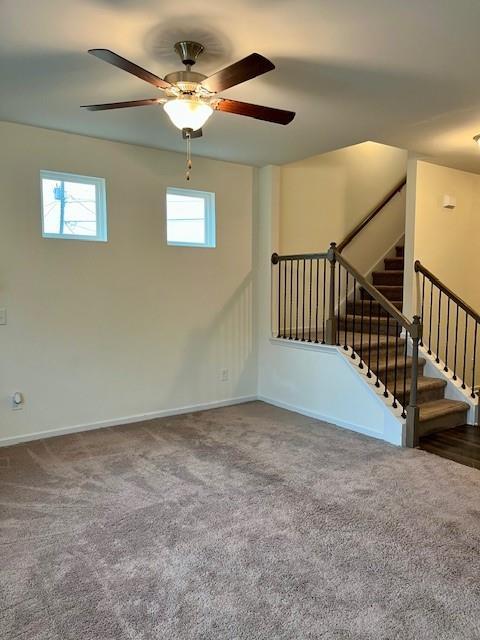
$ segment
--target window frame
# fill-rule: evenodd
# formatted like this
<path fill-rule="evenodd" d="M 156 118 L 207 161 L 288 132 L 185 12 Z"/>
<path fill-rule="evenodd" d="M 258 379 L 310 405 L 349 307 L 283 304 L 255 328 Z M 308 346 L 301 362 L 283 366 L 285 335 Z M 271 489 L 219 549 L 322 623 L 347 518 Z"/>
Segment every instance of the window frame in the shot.
<path fill-rule="evenodd" d="M 41 215 L 42 237 L 49 239 L 76 240 L 96 242 L 108 242 L 108 236 L 107 211 L 106 200 L 106 182 L 105 178 L 91 176 L 87 176 L 66 172 L 47 170 L 40 170 Z M 96 223 L 96 227 L 97 231 L 96 235 L 89 235 L 57 233 L 50 233 L 45 231 L 44 216 L 43 179 L 94 185 L 95 189 Z"/>
<path fill-rule="evenodd" d="M 165 198 L 165 234 L 167 246 L 173 246 L 214 249 L 216 246 L 216 209 L 215 192 L 204 191 L 187 188 L 171 187 L 167 187 Z M 172 241 L 168 240 L 168 225 L 169 221 L 168 212 L 168 195 L 179 195 L 183 196 L 201 198 L 204 203 L 204 220 L 205 242 L 201 243 Z"/>

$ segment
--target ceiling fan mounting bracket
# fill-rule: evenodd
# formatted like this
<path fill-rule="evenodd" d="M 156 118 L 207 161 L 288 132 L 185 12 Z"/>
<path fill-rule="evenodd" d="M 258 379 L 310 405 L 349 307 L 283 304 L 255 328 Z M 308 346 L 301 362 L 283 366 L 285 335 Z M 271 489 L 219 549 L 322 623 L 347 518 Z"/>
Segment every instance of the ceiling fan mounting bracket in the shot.
<path fill-rule="evenodd" d="M 174 45 L 174 49 L 181 59 L 183 64 L 189 68 L 195 64 L 199 56 L 204 50 L 204 46 L 198 42 L 192 41 L 179 41 Z"/>

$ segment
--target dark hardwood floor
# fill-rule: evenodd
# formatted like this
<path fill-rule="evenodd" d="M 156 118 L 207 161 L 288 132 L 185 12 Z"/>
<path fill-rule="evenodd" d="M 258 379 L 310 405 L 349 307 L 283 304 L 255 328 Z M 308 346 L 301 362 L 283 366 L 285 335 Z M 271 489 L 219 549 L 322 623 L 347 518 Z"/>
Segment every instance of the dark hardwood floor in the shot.
<path fill-rule="evenodd" d="M 452 460 L 464 465 L 480 469 L 480 428 L 476 426 L 465 425 L 427 436 L 420 439 L 420 448 L 432 453 Z"/>

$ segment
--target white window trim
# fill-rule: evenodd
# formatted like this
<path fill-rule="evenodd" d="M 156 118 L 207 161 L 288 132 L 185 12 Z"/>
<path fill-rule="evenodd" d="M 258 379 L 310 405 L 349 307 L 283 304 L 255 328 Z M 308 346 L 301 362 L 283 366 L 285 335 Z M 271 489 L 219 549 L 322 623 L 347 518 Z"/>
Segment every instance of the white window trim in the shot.
<path fill-rule="evenodd" d="M 57 171 L 45 170 L 40 170 L 41 211 L 42 237 L 50 239 L 75 240 L 79 240 L 95 242 L 108 242 L 107 210 L 106 205 L 106 182 L 104 178 L 89 176 Z M 89 235 L 83 235 L 52 233 L 45 232 L 44 226 L 43 179 L 68 181 L 72 182 L 95 185 L 96 218 L 97 226 L 97 233 L 95 236 Z"/>
<path fill-rule="evenodd" d="M 215 199 L 215 193 L 211 192 L 196 190 L 187 188 L 167 187 L 165 199 L 166 204 L 165 221 L 165 233 L 166 241 L 168 246 L 177 246 L 212 249 L 216 247 L 216 222 Z M 167 197 L 169 194 L 178 195 L 182 195 L 201 198 L 204 200 L 205 212 L 205 243 L 184 242 L 168 241 L 168 204 Z"/>

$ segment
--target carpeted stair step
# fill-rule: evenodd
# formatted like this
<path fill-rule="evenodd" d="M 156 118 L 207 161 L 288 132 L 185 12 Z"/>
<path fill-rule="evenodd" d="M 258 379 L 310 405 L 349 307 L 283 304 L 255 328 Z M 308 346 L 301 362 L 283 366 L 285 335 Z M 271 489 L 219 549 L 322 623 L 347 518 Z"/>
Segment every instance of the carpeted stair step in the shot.
<path fill-rule="evenodd" d="M 427 402 L 419 406 L 419 437 L 459 426 L 466 425 L 469 406 L 466 402 L 452 400 L 444 398 L 444 399 Z"/>
<path fill-rule="evenodd" d="M 352 315 L 355 312 L 356 315 L 360 315 L 363 313 L 364 316 L 369 316 L 370 312 L 370 298 L 368 301 L 364 301 L 362 310 L 362 304 L 361 300 L 356 300 L 355 304 L 351 301 L 347 302 L 346 310 L 348 315 Z M 374 300 L 372 300 L 371 310 L 372 312 L 372 316 L 378 317 L 378 315 L 383 316 L 388 315 L 381 305 Z M 403 307 L 403 301 L 399 300 L 400 301 L 390 301 L 394 306 L 401 311 Z"/>
<path fill-rule="evenodd" d="M 392 336 L 372 334 L 370 341 L 371 360 L 375 355 L 375 363 L 376 361 L 377 348 L 383 355 L 387 351 L 394 356 L 396 343 L 396 338 Z M 368 334 L 357 332 L 353 335 L 351 331 L 347 331 L 346 340 L 347 346 L 352 347 L 359 354 L 363 357 L 367 357 L 369 345 L 369 338 Z M 345 345 L 345 336 L 344 331 L 338 331 L 338 341 L 341 347 Z M 398 348 L 399 354 L 404 348 L 404 339 L 398 339 Z"/>
<path fill-rule="evenodd" d="M 375 286 L 379 292 L 390 301 L 394 301 L 403 300 L 403 286 L 381 285 Z M 362 288 L 360 290 L 360 294 L 363 299 L 369 300 L 371 296 L 367 291 Z"/>
<path fill-rule="evenodd" d="M 347 316 L 340 318 L 339 325 L 340 330 L 347 328 L 347 331 L 352 331 L 369 334 L 371 328 L 372 334 L 376 335 L 380 332 L 380 335 L 387 335 L 387 328 L 388 330 L 388 335 L 400 335 L 402 328 L 393 319 L 386 316 L 369 316 L 364 313 L 364 316 L 359 315 L 347 314 Z M 368 307 L 368 303 L 363 305 Z"/>
<path fill-rule="evenodd" d="M 404 258 L 402 257 L 397 257 L 393 258 L 388 258 L 384 259 L 384 264 L 385 270 L 391 270 L 395 271 L 399 270 L 403 271 L 404 269 Z"/>
<path fill-rule="evenodd" d="M 404 257 L 404 246 L 396 246 L 395 248 L 396 252 L 396 256 L 399 257 Z"/>
<path fill-rule="evenodd" d="M 376 362 L 372 358 L 371 368 L 378 376 L 382 382 L 386 384 L 390 391 L 395 379 L 395 358 L 388 357 L 388 370 L 387 367 L 387 362 L 386 358 L 380 359 L 378 370 L 377 372 Z M 403 385 L 404 371 L 406 368 L 406 376 L 407 378 L 411 377 L 412 359 L 409 355 L 406 359 L 403 355 L 397 359 L 397 390 L 400 390 L 401 382 Z M 420 357 L 418 361 L 418 370 L 419 376 L 423 376 L 423 371 L 426 361 L 425 359 Z"/>
<path fill-rule="evenodd" d="M 383 285 L 402 286 L 403 284 L 404 273 L 403 270 L 398 270 L 396 271 L 390 270 L 388 271 L 377 271 L 372 273 L 373 286 L 377 287 L 379 285 Z"/>
<path fill-rule="evenodd" d="M 377 359 L 382 360 L 386 359 L 386 355 L 388 351 L 389 363 L 395 360 L 395 350 L 397 350 L 397 360 L 400 358 L 404 358 L 405 346 L 405 341 L 400 338 L 397 345 L 394 337 L 389 340 L 386 340 L 387 336 L 380 336 L 380 342 L 378 348 L 373 336 L 370 347 L 369 348 L 368 336 L 364 336 L 362 345 L 358 344 L 355 350 L 361 356 L 364 361 L 368 361 L 369 357 L 372 365 L 377 362 Z"/>
<path fill-rule="evenodd" d="M 440 400 L 444 398 L 444 393 L 447 382 L 443 379 L 423 376 L 419 376 L 417 384 L 417 404 L 420 405 L 436 400 Z M 408 404 L 410 398 L 411 384 L 411 378 L 408 378 L 406 382 L 406 402 L 404 402 L 403 385 L 403 379 L 401 380 L 399 386 L 397 382 L 397 396 L 402 405 Z"/>

